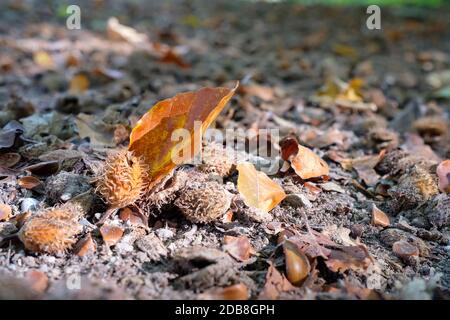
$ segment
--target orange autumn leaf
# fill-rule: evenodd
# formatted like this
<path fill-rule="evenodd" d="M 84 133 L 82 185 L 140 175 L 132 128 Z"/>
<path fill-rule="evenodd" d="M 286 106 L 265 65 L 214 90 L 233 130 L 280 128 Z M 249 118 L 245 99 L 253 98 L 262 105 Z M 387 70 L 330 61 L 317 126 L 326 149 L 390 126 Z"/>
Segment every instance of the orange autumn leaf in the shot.
<path fill-rule="evenodd" d="M 130 139 L 129 150 L 133 152 L 135 156 L 142 157 L 144 162 L 148 167 L 149 186 L 153 185 L 170 172 L 180 162 L 189 160 L 200 151 L 201 143 L 201 136 L 223 109 L 234 93 L 238 85 L 237 83 L 235 88 L 231 89 L 223 87 L 209 88 L 202 88 L 197 91 L 181 93 L 171 98 L 163 100 L 154 105 L 138 122 L 131 134 Z M 182 137 L 172 140 L 172 134 L 178 129 L 186 129 L 189 134 L 188 138 Z"/>
<path fill-rule="evenodd" d="M 239 173 L 237 186 L 239 192 L 242 196 L 246 205 L 260 209 L 266 212 L 268 212 L 280 203 L 286 196 L 285 192 L 283 190 L 277 183 L 273 181 L 264 173 L 256 170 L 253 164 L 247 162 L 237 165 L 237 169 Z"/>
<path fill-rule="evenodd" d="M 289 138 L 284 139 L 280 144 L 282 151 L 282 158 L 286 161 L 290 161 L 292 167 L 298 176 L 299 176 L 303 179 L 317 178 L 315 177 L 325 176 L 329 174 L 329 168 L 326 162 L 317 155 L 310 149 L 300 145 L 294 138 L 287 137 Z"/>

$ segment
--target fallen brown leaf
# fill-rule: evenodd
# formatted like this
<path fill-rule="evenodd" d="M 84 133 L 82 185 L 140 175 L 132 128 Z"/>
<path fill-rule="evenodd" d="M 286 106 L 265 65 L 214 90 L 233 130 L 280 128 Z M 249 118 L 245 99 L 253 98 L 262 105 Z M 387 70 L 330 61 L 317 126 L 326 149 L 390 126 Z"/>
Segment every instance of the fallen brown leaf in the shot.
<path fill-rule="evenodd" d="M 274 266 L 272 262 L 269 262 L 270 265 L 267 272 L 266 277 L 266 281 L 264 287 L 259 296 L 258 299 L 263 300 L 276 300 L 281 293 L 291 291 L 295 289 L 295 288 Z"/>
<path fill-rule="evenodd" d="M 224 238 L 224 247 L 223 245 L 224 250 L 228 252 L 232 257 L 239 261 L 244 261 L 249 259 L 252 252 L 254 252 L 249 240 L 246 236 L 235 237 L 226 235 Z"/>
<path fill-rule="evenodd" d="M 331 252 L 328 258 L 325 262 L 327 266 L 331 271 L 336 272 L 344 272 L 350 269 L 356 271 L 363 271 L 367 269 L 372 262 L 372 259 L 369 254 L 367 250 L 362 244 L 358 246 L 342 246 L 335 248 L 331 249 Z"/>
<path fill-rule="evenodd" d="M 170 172 L 179 163 L 189 160 L 201 151 L 201 136 L 222 110 L 233 95 L 238 86 L 232 89 L 222 87 L 214 88 L 203 88 L 194 92 L 181 93 L 172 98 L 161 101 L 155 105 L 141 118 L 133 129 L 130 138 L 129 150 L 133 152 L 135 156 L 142 157 L 148 168 L 149 185 L 153 185 Z M 182 141 L 171 139 L 173 132 L 178 129 L 186 129 L 190 136 Z M 195 127 L 197 123 L 201 125 Z"/>
<path fill-rule="evenodd" d="M 46 274 L 38 270 L 31 270 L 26 273 L 25 278 L 30 288 L 30 289 L 39 294 L 40 294 L 44 293 L 47 289 L 49 285 L 49 280 Z"/>

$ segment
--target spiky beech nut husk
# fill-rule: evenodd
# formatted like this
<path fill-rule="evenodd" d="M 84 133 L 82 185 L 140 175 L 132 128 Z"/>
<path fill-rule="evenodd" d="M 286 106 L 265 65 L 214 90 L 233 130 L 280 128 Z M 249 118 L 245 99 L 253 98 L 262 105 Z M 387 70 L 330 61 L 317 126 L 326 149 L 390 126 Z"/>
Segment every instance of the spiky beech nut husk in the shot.
<path fill-rule="evenodd" d="M 174 203 L 180 210 L 187 219 L 195 223 L 209 223 L 224 215 L 229 208 L 231 203 L 232 196 L 220 183 L 213 181 L 209 181 L 200 186 L 196 186 L 195 184 L 187 186 L 179 192 L 179 196 Z"/>
<path fill-rule="evenodd" d="M 34 252 L 48 253 L 52 254 L 63 253 L 72 247 L 76 241 L 76 237 L 83 229 L 79 221 L 82 215 L 82 210 L 78 205 L 68 204 L 42 210 L 30 217 L 24 224 L 20 230 L 18 235 L 27 250 Z"/>
<path fill-rule="evenodd" d="M 141 159 L 133 155 L 133 153 L 127 150 L 123 150 L 108 156 L 101 174 L 98 178 L 97 191 L 112 208 L 122 208 L 134 203 L 141 197 L 146 187 L 146 181 L 147 173 L 146 168 Z"/>
<path fill-rule="evenodd" d="M 221 145 L 217 143 L 211 143 L 203 147 L 202 162 L 199 166 L 200 171 L 210 174 L 218 175 L 222 177 L 226 177 L 230 175 L 235 167 L 235 161 L 233 161 L 232 155 L 229 154 L 230 151 L 225 148 Z"/>
<path fill-rule="evenodd" d="M 396 212 L 413 209 L 439 193 L 437 185 L 436 177 L 429 172 L 429 170 L 417 165 L 416 165 L 409 169 L 406 173 L 401 176 L 396 187 L 390 192 L 392 196 L 392 209 Z"/>

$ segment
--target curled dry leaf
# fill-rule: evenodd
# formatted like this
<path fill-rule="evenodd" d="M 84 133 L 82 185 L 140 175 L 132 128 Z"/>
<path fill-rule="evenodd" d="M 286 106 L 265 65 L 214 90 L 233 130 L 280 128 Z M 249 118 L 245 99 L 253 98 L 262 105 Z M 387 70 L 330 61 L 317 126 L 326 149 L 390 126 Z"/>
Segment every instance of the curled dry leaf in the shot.
<path fill-rule="evenodd" d="M 440 191 L 446 193 L 450 193 L 450 159 L 449 161 L 448 159 L 443 161 L 437 166 L 436 173 L 438 177 L 439 181 L 439 187 Z"/>
<path fill-rule="evenodd" d="M 202 88 L 197 91 L 178 94 L 172 98 L 161 101 L 155 105 L 141 118 L 133 129 L 130 138 L 129 150 L 134 152 L 136 156 L 143 158 L 144 162 L 149 168 L 148 175 L 150 186 L 156 183 L 170 172 L 177 165 L 189 160 L 201 150 L 201 136 L 222 110 L 233 95 L 238 85 L 234 88 L 230 89 L 222 87 L 212 88 Z M 179 139 L 171 139 L 176 129 L 184 129 L 185 136 L 175 136 Z M 179 138 L 183 138 L 180 143 Z"/>
<path fill-rule="evenodd" d="M 280 144 L 283 159 L 290 162 L 292 167 L 298 176 L 299 176 L 303 179 L 307 179 L 325 176 L 329 174 L 329 168 L 326 162 L 317 155 L 310 149 L 300 145 L 295 138 L 289 137 L 281 141 Z"/>
<path fill-rule="evenodd" d="M 49 280 L 46 274 L 38 270 L 31 270 L 26 273 L 25 277 L 26 281 L 30 288 L 32 290 L 37 293 L 41 294 L 45 292 L 47 289 L 49 285 Z"/>
<path fill-rule="evenodd" d="M 88 233 L 88 234 L 78 241 L 74 248 L 74 253 L 78 256 L 82 257 L 93 253 L 96 251 L 96 245 L 92 238 L 91 233 Z"/>
<path fill-rule="evenodd" d="M 27 176 L 20 178 L 18 181 L 19 186 L 26 189 L 30 190 L 33 189 L 42 184 L 42 182 L 37 178 L 33 176 Z"/>
<path fill-rule="evenodd" d="M 381 210 L 378 208 L 377 208 L 375 204 L 373 204 L 372 211 L 372 217 L 371 221 L 372 225 L 377 226 L 386 227 L 390 225 L 389 217 Z"/>
<path fill-rule="evenodd" d="M 401 240 L 395 242 L 392 247 L 394 253 L 401 258 L 407 259 L 408 258 L 414 256 L 418 256 L 419 254 L 419 249 L 415 246 L 403 240 Z"/>
<path fill-rule="evenodd" d="M 286 196 L 286 195 L 282 188 L 277 183 L 273 181 L 264 173 L 256 170 L 253 164 L 246 162 L 238 165 L 237 169 L 239 173 L 237 187 L 239 192 L 243 198 L 246 205 L 250 207 L 254 207 L 262 210 L 267 213 L 280 203 Z"/>
<path fill-rule="evenodd" d="M 237 284 L 233 285 L 223 288 L 215 288 L 208 291 L 198 296 L 200 299 L 209 300 L 247 300 L 249 297 L 249 291 L 246 285 L 242 283 Z"/>
<path fill-rule="evenodd" d="M 300 250 L 297 245 L 289 241 L 285 241 L 283 245 L 283 249 L 285 257 L 287 279 L 294 285 L 297 286 L 301 285 L 308 275 L 311 269 L 309 261 L 305 254 Z"/>
<path fill-rule="evenodd" d="M 12 210 L 10 206 L 6 204 L 2 203 L 0 203 L 0 221 L 8 221 L 12 213 Z"/>
<path fill-rule="evenodd" d="M 0 154 L 0 167 L 10 168 L 14 166 L 20 161 L 21 157 L 18 153 L 3 153 L 5 154 Z"/>
<path fill-rule="evenodd" d="M 104 225 L 100 228 L 100 232 L 101 234 L 103 239 L 107 246 L 112 246 L 118 243 L 118 241 L 122 238 L 124 231 L 122 228 L 116 226 L 108 225 Z"/>
<path fill-rule="evenodd" d="M 295 287 L 275 268 L 271 262 L 269 262 L 270 265 L 267 272 L 266 277 L 266 281 L 263 289 L 258 298 L 264 300 L 273 300 L 277 299 L 282 292 L 290 291 L 295 289 Z"/>
<path fill-rule="evenodd" d="M 245 236 L 236 237 L 232 236 L 227 236 L 227 234 L 224 238 L 224 247 L 223 245 L 224 250 L 228 252 L 232 257 L 239 261 L 244 261 L 249 259 L 254 250 L 251 245 L 249 239 Z"/>

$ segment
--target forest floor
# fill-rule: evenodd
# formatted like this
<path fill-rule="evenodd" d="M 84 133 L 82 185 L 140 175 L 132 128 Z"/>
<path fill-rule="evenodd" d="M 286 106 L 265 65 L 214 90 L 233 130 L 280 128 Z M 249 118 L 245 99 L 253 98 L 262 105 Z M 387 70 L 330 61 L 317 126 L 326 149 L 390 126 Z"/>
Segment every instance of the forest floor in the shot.
<path fill-rule="evenodd" d="M 54 1 L 0 2 L 0 224 L 0 238 L 18 231 L 26 214 L 80 197 L 89 203 L 84 219 L 83 237 L 95 251 L 84 255 L 77 248 L 58 255 L 29 252 L 19 240 L 4 240 L 0 248 L 0 298 L 85 299 L 198 299 L 231 297 L 244 291 L 249 298 L 309 299 L 436 299 L 450 297 L 450 196 L 438 189 L 437 164 L 450 157 L 450 9 L 383 8 L 381 15 L 382 30 L 367 30 L 365 7 L 328 7 L 246 2 L 244 1 L 131 1 L 77 1 L 81 8 L 81 30 L 67 30 L 64 9 Z M 142 218 L 130 209 L 110 217 L 105 224 L 121 228 L 123 234 L 109 246 L 96 225 L 107 206 L 96 192 L 93 178 L 110 150 L 127 146 L 130 131 L 140 117 L 157 101 L 206 86 L 232 87 L 238 79 L 241 86 L 216 121 L 216 128 L 278 128 L 281 138 L 292 135 L 326 161 L 331 170 L 327 178 L 301 180 L 291 169 L 272 176 L 288 196 L 262 220 L 246 206 L 231 206 L 232 218 L 205 224 L 190 222 L 171 206 Z M 286 258 L 279 244 L 280 235 L 293 234 L 292 242 L 330 251 L 307 255 L 310 263 L 307 279 L 294 287 L 284 281 Z M 227 190 L 239 199 L 235 170 L 224 181 Z M 374 221 L 373 216 L 389 217 L 389 223 Z M 135 29 L 129 32 L 120 33 L 124 25 Z M 109 22 L 115 16 L 121 25 Z"/>

